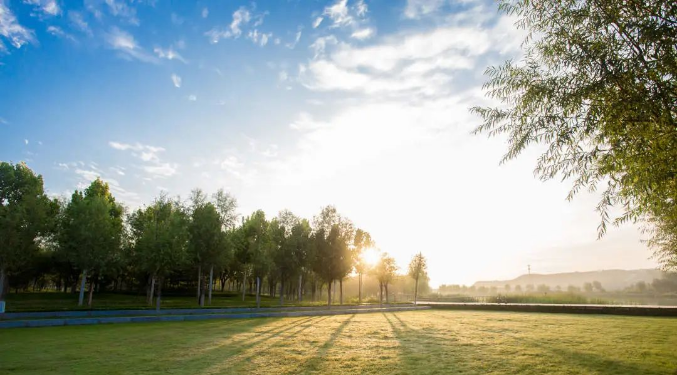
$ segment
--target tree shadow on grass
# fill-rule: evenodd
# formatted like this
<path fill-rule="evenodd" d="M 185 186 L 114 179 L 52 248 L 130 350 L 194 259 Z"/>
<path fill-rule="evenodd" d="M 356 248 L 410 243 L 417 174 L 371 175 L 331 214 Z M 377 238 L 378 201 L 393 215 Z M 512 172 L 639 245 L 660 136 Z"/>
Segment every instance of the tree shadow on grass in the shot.
<path fill-rule="evenodd" d="M 308 317 L 297 321 L 291 324 L 276 325 L 272 328 L 258 332 L 253 332 L 257 327 L 272 323 L 269 319 L 250 319 L 246 321 L 249 325 L 238 326 L 238 330 L 233 330 L 231 337 L 239 335 L 247 335 L 243 338 L 238 340 L 224 340 L 201 350 L 199 348 L 191 353 L 179 353 L 183 358 L 173 358 L 175 368 L 190 368 L 196 373 L 201 373 L 215 364 L 221 365 L 225 362 L 230 365 L 229 359 L 242 353 L 251 348 L 280 334 L 291 330 L 316 318 L 314 317 Z M 282 319 L 274 319 L 274 323 L 284 322 Z"/>
<path fill-rule="evenodd" d="M 323 345 L 319 347 L 317 351 L 313 357 L 307 360 L 297 369 L 297 373 L 301 373 L 317 372 L 320 364 L 326 359 L 326 355 L 329 350 L 333 347 L 335 342 L 345 329 L 350 322 L 354 319 L 355 315 L 356 314 L 352 314 L 349 318 L 343 321 L 329 337 L 324 343 Z"/>

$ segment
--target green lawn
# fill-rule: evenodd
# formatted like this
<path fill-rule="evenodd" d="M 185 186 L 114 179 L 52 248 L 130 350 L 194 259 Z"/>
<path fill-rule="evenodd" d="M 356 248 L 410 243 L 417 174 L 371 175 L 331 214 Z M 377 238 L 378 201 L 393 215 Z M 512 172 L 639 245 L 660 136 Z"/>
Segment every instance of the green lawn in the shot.
<path fill-rule="evenodd" d="M 270 319 L 251 319 L 189 322 L 136 324 L 0 330 L 0 374 L 283 374 L 302 373 L 325 374 L 365 373 L 373 374 L 675 374 L 677 367 L 677 319 L 554 314 L 430 310 L 406 312 Z"/>

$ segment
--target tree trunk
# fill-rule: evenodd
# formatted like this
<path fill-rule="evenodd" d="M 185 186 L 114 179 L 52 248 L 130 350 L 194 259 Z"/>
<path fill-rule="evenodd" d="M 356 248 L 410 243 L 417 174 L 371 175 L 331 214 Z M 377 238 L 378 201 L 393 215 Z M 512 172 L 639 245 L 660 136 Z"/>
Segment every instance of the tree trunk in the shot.
<path fill-rule="evenodd" d="M 343 281 L 342 277 L 339 281 L 340 289 L 340 305 L 343 305 L 343 292 L 342 279 Z"/>
<path fill-rule="evenodd" d="M 243 303 L 245 301 L 246 285 L 246 271 L 244 271 L 243 274 L 242 291 L 242 299 Z"/>
<path fill-rule="evenodd" d="M 386 296 L 386 303 L 388 306 L 389 302 L 388 287 L 388 285 L 386 282 L 384 285 Z"/>
<path fill-rule="evenodd" d="M 332 303 L 335 303 L 336 288 L 336 280 L 333 280 L 333 285 L 332 290 L 333 288 L 334 293 L 332 297 Z"/>
<path fill-rule="evenodd" d="M 299 276 L 298 297 L 298 301 L 301 302 L 302 300 L 302 290 L 303 282 L 302 278 L 303 276 L 301 273 Z"/>
<path fill-rule="evenodd" d="M 152 304 L 154 297 L 155 284 L 156 278 L 154 274 L 151 278 L 150 295 L 149 294 L 148 305 L 151 306 L 152 306 Z"/>
<path fill-rule="evenodd" d="M 415 285 L 415 289 L 414 302 L 415 306 L 417 303 L 417 296 L 418 284 L 419 278 L 417 274 Z"/>
<path fill-rule="evenodd" d="M 362 273 L 360 273 L 358 279 L 358 304 L 361 304 L 362 302 Z"/>
<path fill-rule="evenodd" d="M 331 307 L 331 281 L 329 281 L 327 287 L 328 298 L 328 302 L 327 306 L 330 307 Z"/>
<path fill-rule="evenodd" d="M 97 277 L 95 276 L 93 276 L 91 281 L 90 282 L 90 286 L 88 300 L 88 307 L 92 308 L 92 303 L 93 297 L 94 287 Z"/>
<path fill-rule="evenodd" d="M 79 295 L 78 306 L 82 306 L 84 301 L 84 295 L 86 283 L 87 271 L 88 270 L 84 269 L 82 274 L 82 278 Z"/>
<path fill-rule="evenodd" d="M 284 303 L 284 279 L 282 276 L 280 279 L 280 301 L 279 303 L 281 307 Z"/>
<path fill-rule="evenodd" d="M 160 312 L 161 305 L 162 291 L 163 277 L 161 277 L 158 279 L 157 288 L 157 294 L 156 307 L 156 311 Z"/>
<path fill-rule="evenodd" d="M 198 301 L 198 303 L 200 303 L 201 289 L 201 282 L 202 278 L 201 269 L 201 264 L 198 268 L 198 277 L 197 290 L 196 297 Z"/>
<path fill-rule="evenodd" d="M 212 298 L 213 280 L 213 264 L 210 268 L 209 285 L 208 306 L 212 304 Z"/>
<path fill-rule="evenodd" d="M 256 281 L 256 300 L 257 308 L 260 308 L 260 296 L 261 284 L 260 277 L 257 276 Z"/>
<path fill-rule="evenodd" d="M 4 301 L 5 293 L 4 294 L 5 288 L 5 272 L 4 268 L 0 268 L 0 301 Z"/>
<path fill-rule="evenodd" d="M 379 304 L 382 308 L 383 300 L 383 283 L 379 282 L 379 287 L 380 291 L 379 298 Z"/>

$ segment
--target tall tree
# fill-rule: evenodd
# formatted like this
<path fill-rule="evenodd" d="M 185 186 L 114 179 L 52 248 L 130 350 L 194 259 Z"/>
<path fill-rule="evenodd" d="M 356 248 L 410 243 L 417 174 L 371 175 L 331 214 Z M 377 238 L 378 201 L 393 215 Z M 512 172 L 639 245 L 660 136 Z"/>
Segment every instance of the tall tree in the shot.
<path fill-rule="evenodd" d="M 502 161 L 514 158 L 532 144 L 544 144 L 548 148 L 537 161 L 536 173 L 544 180 L 560 177 L 573 180 L 569 200 L 581 189 L 595 190 L 599 185 L 604 187 L 597 209 L 601 213 L 600 236 L 604 235 L 609 221 L 618 224 L 628 221 L 646 220 L 653 235 L 650 241 L 664 267 L 677 269 L 677 167 L 674 161 L 677 157 L 677 36 L 677 3 L 663 0 L 625 1 L 601 0 L 500 0 L 499 9 L 518 19 L 517 26 L 528 31 L 523 62 L 508 61 L 501 66 L 487 69 L 488 80 L 484 86 L 489 96 L 502 104 L 497 107 L 476 107 L 471 109 L 484 119 L 475 132 L 493 135 L 505 133 L 509 136 L 509 149 Z M 619 206 L 625 211 L 613 220 L 609 211 L 612 206 Z"/>
<path fill-rule="evenodd" d="M 156 308 L 159 309 L 161 305 L 162 288 L 165 278 L 170 272 L 179 268 L 187 261 L 187 245 L 189 237 L 188 228 L 189 219 L 186 211 L 178 200 L 172 201 L 163 195 L 156 199 L 151 206 L 136 211 L 129 217 L 129 221 L 134 249 L 136 265 L 151 275 L 153 285 L 157 285 L 157 293 Z"/>
<path fill-rule="evenodd" d="M 355 261 L 355 269 L 358 274 L 358 301 L 360 305 L 362 301 L 362 296 L 363 274 L 367 271 L 369 266 L 363 257 L 365 250 L 373 247 L 374 243 L 369 233 L 361 229 L 357 229 L 355 232 L 353 244 L 353 252 L 354 250 L 353 258 Z"/>
<path fill-rule="evenodd" d="M 77 266 L 82 272 L 82 276 L 78 306 L 83 304 L 85 286 L 88 274 L 90 278 L 90 287 L 88 301 L 88 306 L 92 306 L 93 291 L 99 277 L 120 253 L 123 228 L 123 207 L 116 202 L 110 191 L 108 184 L 97 178 L 85 189 L 84 193 L 79 191 L 74 192 L 61 220 L 59 238 L 60 246 L 73 264 Z"/>
<path fill-rule="evenodd" d="M 44 192 L 42 176 L 35 174 L 25 163 L 13 164 L 5 162 L 0 162 L 0 301 L 4 300 L 5 293 L 10 275 L 21 270 L 29 265 L 38 252 L 40 239 L 46 237 L 52 228 L 51 224 L 58 211 L 58 202 L 49 200 Z"/>
<path fill-rule="evenodd" d="M 242 232 L 243 240 L 236 254 L 237 258 L 244 267 L 242 291 L 244 300 L 246 288 L 246 282 L 249 276 L 254 277 L 251 280 L 257 284 L 256 296 L 257 306 L 260 301 L 260 287 L 262 278 L 267 274 L 272 260 L 270 254 L 270 250 L 271 242 L 269 228 L 270 224 L 266 219 L 265 214 L 262 210 L 258 210 L 245 219 L 242 226 Z"/>
<path fill-rule="evenodd" d="M 330 240 L 329 247 L 333 253 L 331 258 L 333 263 L 335 278 L 332 280 L 338 280 L 340 284 L 340 303 L 343 304 L 343 279 L 352 272 L 355 260 L 354 255 L 351 249 L 355 232 L 353 224 L 350 220 L 340 215 L 335 207 L 330 205 L 323 208 L 319 214 L 313 218 L 313 227 L 316 231 L 320 230 L 327 235 L 327 240 Z"/>
<path fill-rule="evenodd" d="M 409 274 L 415 281 L 415 287 L 414 300 L 415 304 L 417 303 L 419 279 L 424 276 L 427 270 L 427 262 L 420 252 L 415 255 L 409 265 Z"/>
<path fill-rule="evenodd" d="M 394 258 L 390 257 L 387 253 L 382 253 L 380 258 L 373 271 L 379 283 L 380 293 L 380 302 L 382 305 L 383 297 L 383 292 L 385 289 L 386 297 L 386 304 L 390 303 L 389 302 L 389 298 L 388 287 L 394 278 L 397 271 L 397 267 Z"/>
<path fill-rule="evenodd" d="M 205 278 L 204 271 L 208 270 L 213 271 L 213 266 L 224 263 L 227 260 L 224 252 L 225 246 L 224 247 L 225 236 L 222 230 L 222 224 L 221 217 L 214 204 L 207 201 L 203 193 L 196 189 L 192 194 L 191 219 L 189 226 L 189 250 L 194 263 L 198 269 L 198 302 L 200 306 L 204 306 L 205 300 Z"/>

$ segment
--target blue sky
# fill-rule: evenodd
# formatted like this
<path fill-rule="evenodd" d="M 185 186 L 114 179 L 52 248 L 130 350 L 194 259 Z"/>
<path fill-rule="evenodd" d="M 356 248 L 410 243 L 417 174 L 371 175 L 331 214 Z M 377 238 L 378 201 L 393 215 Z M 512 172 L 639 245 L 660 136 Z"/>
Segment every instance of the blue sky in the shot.
<path fill-rule="evenodd" d="M 327 204 L 335 204 L 342 213 L 373 234 L 380 247 L 394 255 L 402 268 L 418 250 L 429 255 L 432 283 L 470 283 L 479 279 L 514 277 L 524 272 L 528 263 L 535 272 L 655 267 L 634 226 L 615 229 L 602 241 L 596 241 L 595 195 L 582 195 L 573 202 L 564 201 L 569 184 L 556 182 L 542 183 L 533 178 L 532 169 L 539 150 L 530 150 L 521 159 L 499 167 L 505 141 L 469 135 L 479 120 L 467 111 L 475 104 L 494 104 L 482 95 L 483 69 L 509 59 L 519 59 L 524 32 L 513 27 L 515 20 L 499 13 L 493 1 L 473 0 L 204 1 L 122 0 L 0 0 L 0 160 L 25 161 L 44 178 L 50 195 L 67 195 L 99 176 L 109 182 L 118 199 L 132 209 L 150 201 L 162 191 L 185 197 L 195 186 L 211 192 L 223 187 L 237 196 L 242 214 L 261 208 L 271 217 L 284 207 L 309 218 Z"/>

